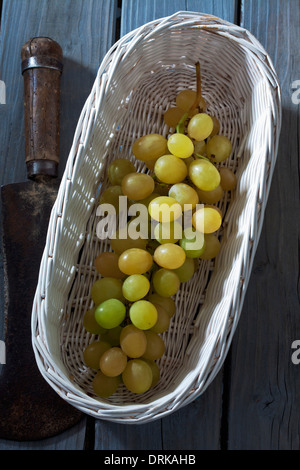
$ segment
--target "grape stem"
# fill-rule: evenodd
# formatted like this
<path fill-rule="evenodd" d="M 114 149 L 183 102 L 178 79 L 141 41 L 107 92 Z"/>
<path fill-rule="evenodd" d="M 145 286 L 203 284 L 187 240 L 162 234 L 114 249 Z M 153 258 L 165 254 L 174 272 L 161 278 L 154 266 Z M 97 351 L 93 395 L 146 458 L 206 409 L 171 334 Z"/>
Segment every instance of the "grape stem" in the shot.
<path fill-rule="evenodd" d="M 196 69 L 196 97 L 195 101 L 191 107 L 190 110 L 191 111 L 197 108 L 201 99 L 202 95 L 201 94 L 201 78 L 200 63 L 199 61 L 195 63 Z"/>
<path fill-rule="evenodd" d="M 178 123 L 176 127 L 176 133 L 181 133 L 183 134 L 185 130 L 185 125 L 188 118 L 188 113 L 185 113 L 182 117 Z"/>
<path fill-rule="evenodd" d="M 208 161 L 210 161 L 210 159 L 202 155 L 195 153 L 194 155 L 199 158 L 204 159 Z"/>

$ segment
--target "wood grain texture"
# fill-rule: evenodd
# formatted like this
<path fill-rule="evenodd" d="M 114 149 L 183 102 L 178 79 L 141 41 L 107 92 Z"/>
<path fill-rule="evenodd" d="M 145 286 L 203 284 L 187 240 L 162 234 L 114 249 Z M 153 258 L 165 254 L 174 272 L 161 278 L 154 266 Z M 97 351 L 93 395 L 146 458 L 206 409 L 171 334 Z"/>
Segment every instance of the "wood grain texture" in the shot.
<path fill-rule="evenodd" d="M 300 365 L 293 364 L 291 358 L 292 353 L 291 344 L 300 337 L 299 272 L 299 215 L 300 211 L 299 190 L 299 105 L 292 102 L 292 83 L 300 78 L 299 47 L 300 2 L 296 0 L 250 0 L 243 3 L 241 19 L 243 26 L 252 32 L 264 46 L 274 62 L 282 89 L 283 105 L 283 118 L 278 157 L 265 216 L 264 225 L 240 322 L 232 346 L 232 358 L 228 413 L 228 449 L 280 450 L 300 450 L 299 428 L 300 418 Z"/>
<path fill-rule="evenodd" d="M 60 153 L 59 175 L 63 173 L 80 113 L 92 87 L 101 60 L 115 40 L 117 0 L 3 0 L 1 21 L 0 62 L 0 79 L 6 83 L 6 105 L 0 105 L 0 120 L 1 124 L 0 141 L 0 166 L 1 184 L 26 180 L 25 151 L 24 135 L 23 78 L 21 74 L 21 48 L 28 39 L 35 36 L 49 36 L 62 46 L 64 58 L 64 68 L 61 83 Z M 57 437 L 33 443 L 15 443 L 11 441 L 0 441 L 0 449 L 83 449 L 85 444 L 85 421 L 81 425 Z M 1 299 L 5 298 L 3 272 L 3 256 L 0 252 L 0 277 Z M 0 326 L 1 338 L 4 338 L 3 309 L 4 299 L 1 304 Z"/>

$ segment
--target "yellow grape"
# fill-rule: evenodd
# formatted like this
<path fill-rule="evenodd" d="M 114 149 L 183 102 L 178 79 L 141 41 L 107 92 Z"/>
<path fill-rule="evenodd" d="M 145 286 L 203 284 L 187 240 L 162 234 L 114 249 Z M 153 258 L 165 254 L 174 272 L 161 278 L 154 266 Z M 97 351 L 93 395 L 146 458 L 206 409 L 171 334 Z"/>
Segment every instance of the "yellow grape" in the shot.
<path fill-rule="evenodd" d="M 148 300 L 153 303 L 161 306 L 165 309 L 171 318 L 175 313 L 176 311 L 176 304 L 174 300 L 170 297 L 163 297 L 156 293 L 153 293 L 148 296 Z"/>
<path fill-rule="evenodd" d="M 153 379 L 151 367 L 142 359 L 130 359 L 127 364 L 126 368 L 122 374 L 122 378 L 123 382 L 127 389 L 134 393 L 143 393 L 150 389 Z"/>
<path fill-rule="evenodd" d="M 112 186 L 113 185 L 121 185 L 123 177 L 127 174 L 130 173 L 136 172 L 136 169 L 134 165 L 130 160 L 122 158 L 119 158 L 111 162 L 108 168 L 108 178 Z"/>
<path fill-rule="evenodd" d="M 147 342 L 145 332 L 132 324 L 128 324 L 122 329 L 120 337 L 120 345 L 122 349 L 127 356 L 131 358 L 136 358 L 141 357 L 144 353 L 146 349 Z"/>
<path fill-rule="evenodd" d="M 144 361 L 150 366 L 152 373 L 153 378 L 152 380 L 151 387 L 153 387 L 159 382 L 160 378 L 160 371 L 159 367 L 155 361 L 143 358 Z"/>
<path fill-rule="evenodd" d="M 155 185 L 153 178 L 149 175 L 144 173 L 129 173 L 123 178 L 121 187 L 123 194 L 132 200 L 137 201 L 144 199 L 151 195 L 153 193 Z"/>
<path fill-rule="evenodd" d="M 198 188 L 197 187 L 197 191 L 199 198 L 200 202 L 206 204 L 214 204 L 218 202 L 223 198 L 224 194 L 224 192 L 220 184 L 216 188 L 210 191 L 205 191 Z"/>
<path fill-rule="evenodd" d="M 177 107 L 170 107 L 164 114 L 164 120 L 167 126 L 171 127 L 172 128 L 176 128 L 177 125 L 185 113 L 185 111 L 184 110 Z"/>
<path fill-rule="evenodd" d="M 178 268 L 183 265 L 184 261 L 185 261 L 186 257 L 184 250 L 178 245 L 171 243 L 166 243 L 158 246 L 154 252 L 153 258 L 156 263 L 160 266 L 164 268 L 173 270 Z"/>
<path fill-rule="evenodd" d="M 205 248 L 203 254 L 199 257 L 202 259 L 208 260 L 216 257 L 220 250 L 221 245 L 216 235 L 212 234 L 206 234 L 204 235 L 205 239 Z"/>
<path fill-rule="evenodd" d="M 220 179 L 220 174 L 218 170 L 212 163 L 205 159 L 200 158 L 193 161 L 189 166 L 189 177 L 196 187 L 205 191 L 209 191 L 213 190 L 219 186 L 221 178 Z"/>
<path fill-rule="evenodd" d="M 154 169 L 155 176 L 162 182 L 167 184 L 171 184 L 178 183 L 182 181 L 186 178 L 187 174 L 187 167 L 184 162 L 178 157 L 174 155 L 170 154 L 169 155 L 165 155 L 158 158 L 155 164 Z"/>
<path fill-rule="evenodd" d="M 105 352 L 106 351 L 111 348 L 111 347 L 110 343 L 100 340 L 102 341 L 95 341 L 91 343 L 84 349 L 83 354 L 84 361 L 87 366 L 92 368 L 95 369 L 99 369 L 99 363 L 100 359 Z"/>
<path fill-rule="evenodd" d="M 124 274 L 119 269 L 118 264 L 118 260 L 119 256 L 115 253 L 111 252 L 104 252 L 95 257 L 94 265 L 97 271 L 101 276 L 106 277 L 110 277 L 120 279 L 124 278 Z"/>
<path fill-rule="evenodd" d="M 204 234 L 216 232 L 220 227 L 222 223 L 222 217 L 219 210 L 213 207 L 204 206 L 195 212 L 192 217 L 192 221 L 193 225 L 197 230 L 202 231 Z"/>
<path fill-rule="evenodd" d="M 110 277 L 107 277 L 96 280 L 91 287 L 91 296 L 94 303 L 98 305 L 107 300 L 113 298 L 118 300 L 123 301 L 124 299 L 122 292 L 122 283 L 120 279 Z"/>
<path fill-rule="evenodd" d="M 197 154 L 202 155 L 202 156 L 206 154 L 206 141 L 204 140 L 200 141 L 194 141 L 194 153 Z"/>
<path fill-rule="evenodd" d="M 106 376 L 111 377 L 115 377 L 120 375 L 124 370 L 127 364 L 127 356 L 120 347 L 113 347 L 108 349 L 101 355 L 100 362 L 100 369 Z"/>
<path fill-rule="evenodd" d="M 155 324 L 151 329 L 151 331 L 153 331 L 156 333 L 162 333 L 168 330 L 170 323 L 170 317 L 168 313 L 161 305 L 157 304 L 153 304 L 157 310 L 157 320 Z"/>
<path fill-rule="evenodd" d="M 167 153 L 167 139 L 159 134 L 154 133 L 152 134 L 148 134 L 141 137 L 135 141 L 132 147 L 132 151 L 135 157 L 139 160 L 146 162 L 150 160 L 153 160 Z"/>
<path fill-rule="evenodd" d="M 202 141 L 206 139 L 211 133 L 213 129 L 213 120 L 208 114 L 204 113 L 198 113 L 191 118 L 188 125 L 187 130 L 188 134 L 191 139 L 195 139 L 197 141 Z"/>
<path fill-rule="evenodd" d="M 143 358 L 145 358 L 149 360 L 156 360 L 161 358 L 165 352 L 165 344 L 161 336 L 153 331 L 151 330 L 150 330 L 145 331 L 145 332 L 147 343 L 146 349 Z"/>
<path fill-rule="evenodd" d="M 199 201 L 199 197 L 197 192 L 194 188 L 189 185 L 185 183 L 179 183 L 172 185 L 169 191 L 168 195 L 173 198 L 180 204 L 183 210 L 185 205 L 190 205 L 189 209 L 194 209 L 198 203 Z"/>
<path fill-rule="evenodd" d="M 134 274 L 129 276 L 125 279 L 123 283 L 122 290 L 124 297 L 131 302 L 139 300 L 146 296 L 150 288 L 150 281 L 144 275 L 140 274 Z"/>
<path fill-rule="evenodd" d="M 119 260 L 119 267 L 121 271 L 128 275 L 137 274 L 143 274 L 147 272 L 151 268 L 153 263 L 153 259 L 151 254 L 145 250 L 137 248 L 132 248 L 125 251 L 120 255 Z"/>
<path fill-rule="evenodd" d="M 153 285 L 154 291 L 158 294 L 163 297 L 170 297 L 176 294 L 180 286 L 180 281 L 178 275 L 173 271 L 169 270 L 165 268 L 161 268 L 153 274 Z"/>
<path fill-rule="evenodd" d="M 181 266 L 173 271 L 178 275 L 180 282 L 186 282 L 190 280 L 193 276 L 195 272 L 195 263 L 193 258 L 186 257 L 185 261 L 182 266 Z"/>
<path fill-rule="evenodd" d="M 173 133 L 168 139 L 167 144 L 168 148 L 171 153 L 179 158 L 185 159 L 191 156 L 194 152 L 194 145 L 192 141 L 189 137 L 184 134 L 180 133 Z"/>
<path fill-rule="evenodd" d="M 235 173 L 231 170 L 227 168 L 220 168 L 219 173 L 220 171 L 221 181 L 220 186 L 226 191 L 235 189 L 237 183 L 237 179 Z"/>
<path fill-rule="evenodd" d="M 112 205 L 115 209 L 117 213 L 119 209 L 119 196 L 123 196 L 122 189 L 120 185 L 113 185 L 115 186 L 110 186 L 104 191 L 100 197 L 99 202 L 101 204 L 108 204 Z"/>
<path fill-rule="evenodd" d="M 184 231 L 183 237 L 180 241 L 180 246 L 184 249 L 187 258 L 192 258 L 192 259 L 200 257 L 204 250 L 205 246 L 204 234 L 196 230 L 192 227 L 187 227 Z M 179 273 L 178 275 L 179 279 L 180 277 Z"/>
<path fill-rule="evenodd" d="M 120 335 L 123 327 L 120 325 L 115 326 L 117 327 L 110 328 L 106 330 L 105 334 L 101 335 L 101 339 L 110 343 L 112 347 L 113 346 L 118 346 L 120 343 Z"/>
<path fill-rule="evenodd" d="M 96 395 L 100 396 L 101 397 L 106 398 L 114 394 L 117 390 L 120 383 L 121 382 L 120 377 L 108 377 L 106 376 L 99 370 L 95 376 L 92 383 L 93 389 Z"/>
<path fill-rule="evenodd" d="M 208 142 L 206 147 L 207 155 L 208 157 L 213 158 L 215 162 L 221 162 L 227 159 L 230 155 L 232 151 L 232 146 L 231 142 L 226 136 L 222 135 L 214 135 Z"/>
<path fill-rule="evenodd" d="M 147 300 L 138 300 L 132 304 L 129 310 L 129 316 L 132 323 L 138 328 L 142 330 L 146 330 L 152 328 L 155 324 L 157 320 L 157 311 L 155 307 L 152 303 Z"/>
<path fill-rule="evenodd" d="M 182 235 L 182 226 L 179 222 L 175 220 L 175 221 L 168 223 L 169 222 L 163 223 L 157 223 L 154 229 L 154 236 L 157 241 L 161 244 L 170 243 L 174 243 L 178 242 Z"/>
<path fill-rule="evenodd" d="M 103 328 L 96 322 L 95 317 L 95 307 L 92 308 L 86 311 L 83 318 L 83 326 L 85 330 L 93 334 L 97 335 L 102 334 L 106 332 L 106 329 Z"/>
<path fill-rule="evenodd" d="M 182 215 L 182 209 L 179 203 L 175 199 L 168 196 L 161 196 L 154 199 L 149 203 L 148 210 L 151 217 L 156 221 L 165 223 L 168 222 L 172 222 L 177 219 Z"/>
<path fill-rule="evenodd" d="M 194 104 L 196 100 L 197 95 L 196 91 L 189 89 L 185 89 L 187 90 L 183 90 L 179 93 L 178 94 L 176 98 L 176 105 L 180 108 L 184 110 L 186 112 L 190 111 L 190 109 Z M 203 97 L 201 95 L 200 99 L 197 104 L 201 111 L 205 111 L 206 109 L 206 103 Z M 196 108 L 194 112 L 198 112 Z M 190 115 L 193 115 L 193 112 L 191 112 Z"/>
<path fill-rule="evenodd" d="M 124 229 L 118 230 L 115 234 L 110 240 L 111 248 L 116 254 L 121 255 L 125 251 L 129 249 L 134 248 L 145 249 L 147 244 L 147 238 L 143 238 L 144 234 L 142 232 L 141 237 L 135 239 L 131 238 L 129 232 L 129 224 Z"/>
<path fill-rule="evenodd" d="M 214 116 L 211 116 L 211 117 L 213 121 L 213 129 L 210 135 L 210 137 L 212 137 L 217 134 L 219 133 L 220 129 L 220 123 L 218 119 Z"/>

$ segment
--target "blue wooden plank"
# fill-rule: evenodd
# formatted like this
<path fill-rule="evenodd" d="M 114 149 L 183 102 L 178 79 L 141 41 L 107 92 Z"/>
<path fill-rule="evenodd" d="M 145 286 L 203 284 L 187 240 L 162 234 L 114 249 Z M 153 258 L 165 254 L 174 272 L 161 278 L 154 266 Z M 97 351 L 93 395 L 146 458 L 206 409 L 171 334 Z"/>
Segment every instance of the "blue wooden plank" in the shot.
<path fill-rule="evenodd" d="M 236 18 L 236 2 L 233 0 L 174 0 L 123 0 L 121 16 L 121 36 L 150 21 L 170 15 L 180 11 L 190 11 L 211 14 L 231 22 L 234 22 Z"/>
<path fill-rule="evenodd" d="M 244 2 L 241 17 L 242 25 L 253 33 L 266 49 L 272 59 L 279 78 L 282 94 L 283 116 L 278 156 L 266 211 L 264 224 L 258 248 L 239 326 L 232 344 L 232 371 L 230 395 L 228 442 L 229 449 L 274 450 L 300 450 L 299 428 L 300 416 L 299 396 L 300 384 L 299 365 L 292 362 L 292 342 L 300 339 L 299 306 L 299 217 L 300 210 L 299 193 L 299 159 L 300 109 L 299 105 L 300 55 L 299 51 L 300 35 L 300 0 L 249 0 Z M 243 431 L 247 422 L 247 432 Z"/>

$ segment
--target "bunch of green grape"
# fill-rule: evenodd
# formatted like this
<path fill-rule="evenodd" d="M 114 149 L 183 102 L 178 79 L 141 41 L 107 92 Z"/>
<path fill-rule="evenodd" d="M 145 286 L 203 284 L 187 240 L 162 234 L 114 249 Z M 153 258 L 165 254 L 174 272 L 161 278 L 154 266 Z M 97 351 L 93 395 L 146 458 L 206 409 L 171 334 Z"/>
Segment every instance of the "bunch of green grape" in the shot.
<path fill-rule="evenodd" d="M 133 162 L 127 159 L 119 158 L 112 161 L 108 168 L 109 185 L 100 198 L 100 204 L 109 203 L 118 209 L 120 196 L 126 196 L 130 203 L 139 203 L 146 207 L 147 216 L 143 225 L 137 217 L 128 217 L 126 226 L 118 230 L 110 240 L 111 251 L 100 253 L 93 262 L 99 277 L 92 285 L 90 295 L 94 306 L 84 314 L 83 327 L 97 337 L 83 352 L 85 364 L 96 371 L 93 381 L 94 392 L 101 397 L 108 397 L 115 393 L 121 383 L 133 393 L 143 393 L 157 384 L 160 378 L 160 371 L 157 362 L 163 355 L 166 349 L 162 334 L 168 330 L 176 308 L 174 297 L 183 283 L 190 281 L 196 272 L 201 261 L 215 258 L 220 250 L 220 244 L 217 233 L 222 224 L 222 213 L 216 204 L 223 198 L 225 191 L 233 190 L 236 185 L 236 175 L 229 168 L 219 166 L 232 154 L 232 144 L 226 136 L 219 134 L 220 122 L 206 112 L 206 103 L 201 95 L 199 69 L 196 65 L 197 77 L 197 90 L 183 90 L 176 96 L 176 106 L 167 110 L 164 116 L 165 123 L 176 130 L 165 137 L 159 134 L 146 134 L 133 143 L 132 152 L 135 159 L 145 163 L 146 172 L 138 172 Z M 139 236 L 131 236 L 131 229 L 136 229 L 139 224 Z"/>

